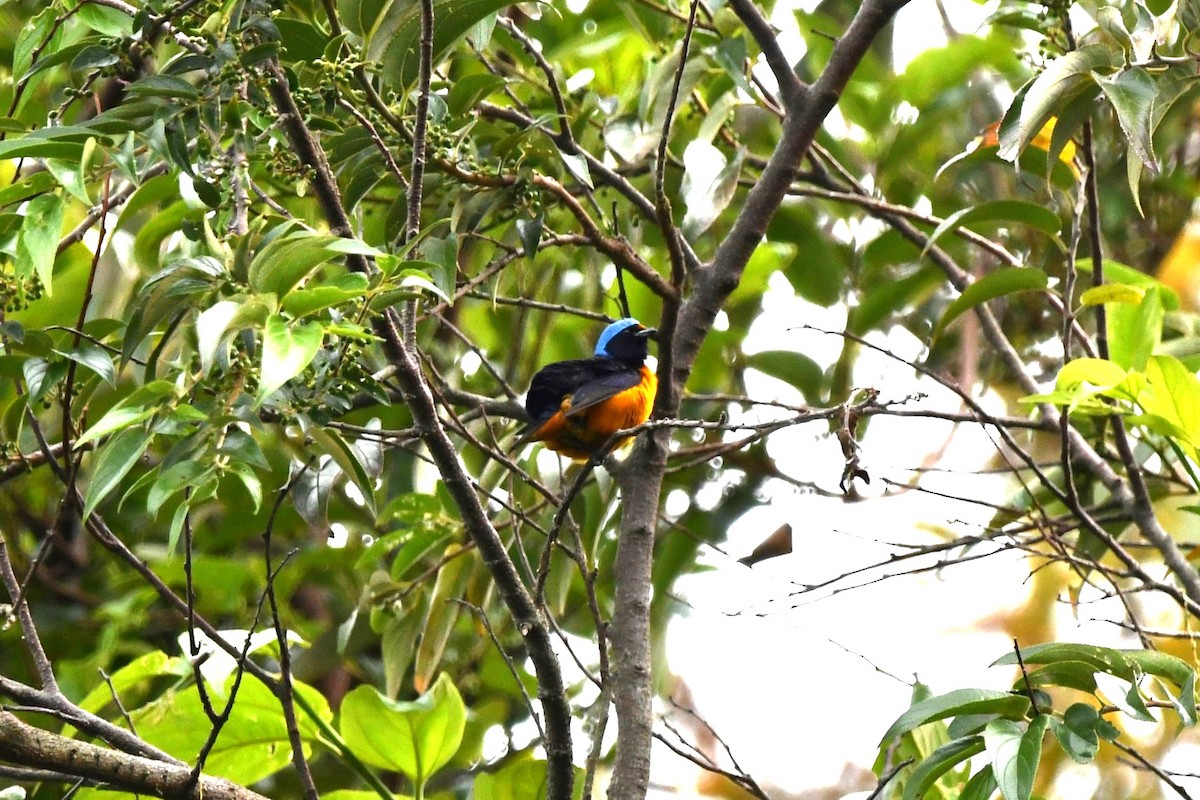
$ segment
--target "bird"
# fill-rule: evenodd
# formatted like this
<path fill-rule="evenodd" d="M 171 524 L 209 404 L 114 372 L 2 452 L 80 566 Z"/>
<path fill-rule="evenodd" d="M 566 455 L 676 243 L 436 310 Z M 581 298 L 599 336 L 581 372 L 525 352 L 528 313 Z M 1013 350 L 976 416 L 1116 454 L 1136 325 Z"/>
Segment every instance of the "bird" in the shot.
<path fill-rule="evenodd" d="M 592 358 L 569 360 L 547 364 L 534 375 L 524 404 L 531 422 L 521 432 L 511 451 L 531 442 L 542 442 L 548 448 L 576 461 L 585 461 L 607 455 L 605 445 L 617 431 L 636 427 L 649 418 L 657 390 L 657 376 L 645 363 L 648 353 L 648 341 L 658 333 L 630 316 L 610 324 L 600 333 Z M 611 450 L 628 442 L 627 437 L 611 446 Z"/>

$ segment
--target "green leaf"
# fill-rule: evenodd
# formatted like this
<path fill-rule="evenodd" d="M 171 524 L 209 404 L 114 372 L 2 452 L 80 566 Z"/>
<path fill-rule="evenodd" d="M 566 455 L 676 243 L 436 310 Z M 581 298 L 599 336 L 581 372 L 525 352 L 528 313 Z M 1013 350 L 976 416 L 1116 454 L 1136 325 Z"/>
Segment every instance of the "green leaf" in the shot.
<path fill-rule="evenodd" d="M 150 488 L 146 503 L 146 511 L 153 516 L 157 516 L 163 505 L 172 497 L 188 489 L 199 485 L 214 474 L 214 468 L 196 460 L 184 460 L 161 471 Z"/>
<path fill-rule="evenodd" d="M 112 358 L 107 351 L 88 342 L 83 342 L 77 347 L 69 351 L 54 350 L 57 354 L 78 364 L 95 373 L 112 386 L 115 381 L 115 371 Z"/>
<path fill-rule="evenodd" d="M 1146 290 L 1142 287 L 1116 283 L 1106 283 L 1099 286 L 1094 286 L 1084 291 L 1079 298 L 1082 306 L 1093 306 L 1111 303 L 1140 304 L 1146 295 Z"/>
<path fill-rule="evenodd" d="M 851 333 L 864 334 L 873 329 L 907 305 L 922 302 L 938 287 L 944 284 L 944 275 L 938 268 L 928 265 L 910 274 L 895 280 L 879 281 L 865 287 L 861 302 L 850 311 L 847 325 Z"/>
<path fill-rule="evenodd" d="M 268 317 L 263 335 L 263 350 L 259 389 L 256 398 L 256 404 L 261 404 L 264 399 L 300 373 L 309 365 L 320 348 L 324 334 L 324 328 L 320 323 L 313 321 L 301 326 L 292 327 L 282 316 L 276 314 Z"/>
<path fill-rule="evenodd" d="M 417 269 L 404 269 L 396 277 L 396 285 L 407 294 L 411 296 L 416 294 L 423 293 L 431 294 L 448 303 L 452 302 L 451 297 L 432 280 L 427 272 Z"/>
<path fill-rule="evenodd" d="M 153 436 L 151 431 L 139 428 L 121 432 L 98 449 L 91 478 L 89 482 L 82 516 L 86 519 L 100 502 L 112 492 L 120 482 L 136 464 L 147 448 Z"/>
<path fill-rule="evenodd" d="M 1116 363 L 1128 369 L 1144 369 L 1148 359 L 1160 344 L 1166 311 L 1163 291 L 1155 286 L 1148 286 L 1140 303 L 1115 305 L 1107 309 L 1107 325 L 1110 350 L 1109 357 Z"/>
<path fill-rule="evenodd" d="M 269 688 L 247 675 L 242 681 L 228 721 L 224 726 L 205 764 L 205 772 L 245 785 L 253 784 L 289 766 L 292 758 L 285 719 L 279 701 Z M 196 687 L 169 691 L 157 701 L 131 712 L 138 734 L 148 742 L 179 758 L 193 760 L 210 735 L 212 727 L 202 705 Z M 318 718 L 328 720 L 331 716 L 324 698 L 311 687 L 296 680 L 294 689 Z M 304 756 L 311 755 L 313 745 L 320 741 L 318 723 L 305 714 L 297 714 L 297 723 Z M 224 686 L 211 689 L 220 699 L 228 696 L 233 677 Z"/>
<path fill-rule="evenodd" d="M 1097 730 L 1101 719 L 1095 708 L 1085 703 L 1075 703 L 1065 710 L 1062 721 L 1052 720 L 1051 729 L 1063 750 L 1075 762 L 1081 764 L 1090 763 L 1096 756 L 1099 746 L 1099 736 Z"/>
<path fill-rule="evenodd" d="M 360 685 L 343 699 L 339 729 L 347 745 L 356 756 L 371 766 L 402 772 L 418 785 L 422 785 L 454 756 L 461 742 L 466 723 L 466 708 L 456 687 L 444 672 L 430 690 L 411 702 L 390 701 L 370 685 Z"/>
<path fill-rule="evenodd" d="M 378 62 L 384 81 L 402 94 L 416 82 L 419 67 L 421 16 L 420 4 L 396 0 L 389 0 L 367 37 L 366 57 L 369 62 Z M 509 0 L 437 0 L 433 3 L 434 33 L 432 48 L 433 63 L 438 63 L 447 51 L 471 30 L 473 26 L 510 5 Z"/>
<path fill-rule="evenodd" d="M 131 35 L 133 31 L 133 20 L 131 16 L 117 9 L 103 6 L 95 3 L 84 2 L 79 4 L 76 9 L 77 18 L 86 25 L 105 36 L 117 38 Z"/>
<path fill-rule="evenodd" d="M 148 409 L 135 405 L 120 405 L 111 409 L 99 420 L 86 431 L 76 442 L 77 447 L 99 439 L 111 433 L 122 430 L 149 418 L 155 413 L 155 409 Z"/>
<path fill-rule="evenodd" d="M 904 784 L 903 800 L 921 800 L 939 779 L 958 764 L 985 750 L 983 736 L 975 735 L 949 741 L 938 748 L 914 768 Z"/>
<path fill-rule="evenodd" d="M 922 256 L 946 233 L 961 227 L 967 227 L 973 223 L 1017 223 L 1029 226 L 1046 234 L 1057 242 L 1062 223 L 1058 215 L 1046 206 L 1027 201 L 1013 200 L 996 200 L 986 202 L 960 210 L 947 217 L 936 227 L 925 244 Z"/>
<path fill-rule="evenodd" d="M 791 385 L 800 390 L 808 403 L 819 404 L 822 400 L 822 393 L 824 386 L 824 371 L 813 359 L 803 353 L 787 350 L 767 350 L 747 356 L 745 365 Z"/>
<path fill-rule="evenodd" d="M 307 288 L 294 290 L 286 294 L 281 303 L 282 309 L 295 319 L 335 306 L 339 306 L 366 294 L 369 284 L 367 277 L 358 273 L 350 273 L 336 278 L 331 281 Z"/>
<path fill-rule="evenodd" d="M 1061 661 L 1028 672 L 1028 679 L 1031 686 L 1061 686 L 1076 689 L 1083 692 L 1094 693 L 1098 688 L 1094 677 L 1095 669 L 1093 665 L 1084 662 L 1066 661 Z"/>
<path fill-rule="evenodd" d="M 405 674 L 415 655 L 418 635 L 422 629 L 423 619 L 416 612 L 397 615 L 389 618 L 380 637 L 380 653 L 383 664 L 385 687 L 389 697 L 395 697 L 402 691 Z"/>
<path fill-rule="evenodd" d="M 1021 661 L 1027 665 L 1034 664 L 1053 664 L 1065 662 L 1080 662 L 1088 664 L 1097 672 L 1107 673 L 1131 682 L 1136 675 L 1133 665 L 1127 657 L 1128 651 L 1088 644 L 1051 642 L 1020 649 Z M 1016 653 L 1010 652 L 994 661 L 991 666 L 1015 665 L 1019 663 Z M 1099 370 L 1106 370 L 1105 365 L 1111 363 L 1095 359 L 1077 359 L 1066 366 L 1076 365 L 1079 361 L 1092 361 Z"/>
<path fill-rule="evenodd" d="M 1014 162 L 1029 143 L 1042 129 L 1049 118 L 1059 110 L 1068 106 L 1075 96 L 1095 85 L 1094 71 L 1117 67 L 1122 61 L 1121 53 L 1104 44 L 1089 44 L 1068 53 L 1049 63 L 1040 75 L 1032 81 L 1007 111 L 1000 129 L 1000 143 L 998 154 L 1003 159 Z"/>
<path fill-rule="evenodd" d="M 169 656 L 161 650 L 153 650 L 138 657 L 109 675 L 107 681 L 98 681 L 79 704 L 83 710 L 97 714 L 114 701 L 114 693 L 119 697 L 123 693 L 131 690 L 156 678 L 167 676 L 182 678 L 192 675 L 192 669 L 185 659 Z"/>
<path fill-rule="evenodd" d="M 359 36 L 364 36 L 370 31 L 386 4 L 388 0 L 337 0 L 337 6 L 338 16 L 348 29 Z"/>
<path fill-rule="evenodd" d="M 469 553 L 462 553 L 462 546 L 455 544 L 447 548 L 443 555 L 447 560 L 440 568 L 430 597 L 419 646 L 415 657 L 413 682 L 417 691 L 422 692 L 427 688 L 440 663 L 447 643 L 459 615 L 460 607 L 455 601 L 461 597 L 467 586 L 475 560 Z"/>
<path fill-rule="evenodd" d="M 241 307 L 240 303 L 230 300 L 223 300 L 204 310 L 197 317 L 195 325 L 197 341 L 197 349 L 201 364 L 201 372 L 205 374 L 209 372 L 223 345 L 225 334 L 231 322 Z"/>
<path fill-rule="evenodd" d="M 75 441 L 77 447 L 133 425 L 154 415 L 162 398 L 173 395 L 176 387 L 168 380 L 156 380 L 144 386 L 140 386 L 119 403 L 109 410 Z"/>
<path fill-rule="evenodd" d="M 1007 267 L 988 274 L 971 284 L 947 307 L 933 333 L 934 340 L 944 331 L 946 327 L 966 311 L 989 300 L 1019 291 L 1044 290 L 1048 284 L 1048 279 L 1045 273 L 1035 268 L 1017 267 Z"/>
<path fill-rule="evenodd" d="M 546 800 L 547 762 L 521 755 L 495 772 L 481 771 L 477 773 L 472 786 L 471 795 L 472 800 Z M 580 779 L 580 770 L 576 769 L 573 798 L 577 800 L 582 797 L 583 783 Z"/>
<path fill-rule="evenodd" d="M 301 229 L 270 240 L 260 248 L 248 267 L 248 283 L 255 292 L 267 293 L 272 292 L 281 298 L 320 265 L 340 255 L 354 254 L 375 257 L 382 255 L 380 251 L 358 240 L 317 233 L 307 229 Z"/>
<path fill-rule="evenodd" d="M 1050 719 L 1044 714 L 1038 716 L 1026 726 L 1014 720 L 1008 719 L 995 720 L 985 728 L 984 737 L 993 772 L 1005 800 L 1030 800 L 1037 769 L 1040 761 L 1043 737 Z"/>
<path fill-rule="evenodd" d="M 17 247 L 14 268 L 18 276 L 36 275 L 41 282 L 48 296 L 52 294 L 53 268 L 63 220 L 64 199 L 56 193 L 48 193 L 32 199 L 26 208 Z"/>
<path fill-rule="evenodd" d="M 1030 704 L 1026 697 L 1008 692 L 982 689 L 959 689 L 946 694 L 932 697 L 915 704 L 892 724 L 881 740 L 881 745 L 926 723 L 964 714 L 993 713 L 1015 718 L 1023 717 Z"/>
<path fill-rule="evenodd" d="M 695 140 L 684 150 L 685 175 L 681 189 L 686 207 L 686 212 L 681 226 L 686 236 L 695 237 L 707 230 L 733 200 L 737 190 L 741 167 L 746 154 L 745 148 L 739 148 L 732 159 L 726 160 L 725 155 L 716 147 L 706 142 Z"/>
<path fill-rule="evenodd" d="M 373 517 L 376 513 L 374 480 L 380 476 L 370 473 L 360 459 L 359 453 L 352 447 L 335 431 L 327 429 L 318 424 L 314 424 L 306 417 L 302 417 L 301 421 L 304 432 L 311 439 L 318 450 L 332 457 L 333 460 L 358 488 L 368 509 Z"/>
<path fill-rule="evenodd" d="M 990 763 L 981 769 L 969 780 L 956 800 L 990 800 L 998 787 Z"/>
<path fill-rule="evenodd" d="M 196 87 L 178 76 L 163 74 L 153 74 L 135 81 L 126 88 L 126 93 L 129 98 L 134 99 L 146 97 L 161 98 L 175 98 L 187 101 L 199 99 L 199 92 Z"/>
<path fill-rule="evenodd" d="M 1138 402 L 1144 412 L 1161 417 L 1180 429 L 1189 439 L 1189 444 L 1200 444 L 1200 379 L 1179 360 L 1171 356 L 1151 356 L 1146 366 L 1147 390 L 1139 393 Z M 1170 678 L 1179 686 L 1192 672 L 1185 662 L 1179 662 L 1169 675 L 1145 667 L 1153 666 L 1157 669 L 1167 669 L 1170 662 L 1142 660 L 1134 661 L 1146 671 Z M 1152 659 L 1164 655 L 1155 653 Z"/>
<path fill-rule="evenodd" d="M 59 184 L 72 196 L 87 206 L 91 205 L 92 201 L 88 192 L 84 178 L 83 166 L 82 162 L 51 158 L 45 159 L 43 163 Z M 85 144 L 85 152 L 80 155 L 86 162 L 87 156 Z"/>
<path fill-rule="evenodd" d="M 1130 147 L 1144 167 L 1156 173 L 1158 168 L 1152 142 L 1151 109 L 1157 94 L 1155 79 L 1143 68 L 1135 67 L 1121 71 L 1112 79 L 1098 74 L 1094 78 L 1116 113 L 1117 119 Z"/>
<path fill-rule="evenodd" d="M 453 115 L 460 116 L 472 109 L 476 104 L 502 88 L 506 85 L 506 80 L 501 76 L 488 73 L 478 73 L 463 76 L 454 80 L 451 85 L 447 97 L 447 104 L 449 112 Z"/>

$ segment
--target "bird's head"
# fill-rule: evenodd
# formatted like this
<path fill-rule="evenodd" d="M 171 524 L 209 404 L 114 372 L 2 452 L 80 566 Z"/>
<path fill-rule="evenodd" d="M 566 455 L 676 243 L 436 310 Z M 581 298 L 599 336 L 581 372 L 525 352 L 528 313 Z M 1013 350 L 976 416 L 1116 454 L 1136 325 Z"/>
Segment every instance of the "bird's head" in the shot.
<path fill-rule="evenodd" d="M 648 340 L 655 337 L 657 331 L 652 328 L 646 328 L 633 318 L 624 318 L 608 325 L 602 332 L 597 342 L 594 353 L 598 357 L 606 357 L 640 368 L 648 354 Z"/>

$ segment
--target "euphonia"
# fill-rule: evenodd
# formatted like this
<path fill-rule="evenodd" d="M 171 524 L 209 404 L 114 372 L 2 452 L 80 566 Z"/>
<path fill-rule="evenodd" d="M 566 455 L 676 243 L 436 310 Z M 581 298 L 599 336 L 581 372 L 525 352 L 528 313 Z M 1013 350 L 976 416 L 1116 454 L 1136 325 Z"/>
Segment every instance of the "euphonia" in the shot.
<path fill-rule="evenodd" d="M 603 454 L 600 450 L 616 431 L 635 427 L 649 418 L 657 390 L 657 375 L 644 363 L 648 353 L 648 340 L 656 335 L 656 329 L 644 327 L 634 318 L 623 318 L 607 326 L 598 339 L 592 358 L 570 360 L 548 364 L 534 375 L 524 404 L 532 423 L 523 430 L 513 450 L 531 441 L 541 441 L 549 448 L 575 460 L 584 461 Z"/>

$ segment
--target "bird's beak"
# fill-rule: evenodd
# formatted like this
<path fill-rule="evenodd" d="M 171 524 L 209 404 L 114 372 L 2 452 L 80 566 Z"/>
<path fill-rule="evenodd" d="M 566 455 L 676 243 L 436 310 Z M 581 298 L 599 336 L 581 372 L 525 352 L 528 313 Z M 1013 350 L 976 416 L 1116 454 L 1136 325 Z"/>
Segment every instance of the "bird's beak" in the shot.
<path fill-rule="evenodd" d="M 654 328 L 643 328 L 635 334 L 636 337 L 645 339 L 647 338 L 657 340 L 658 331 Z"/>

